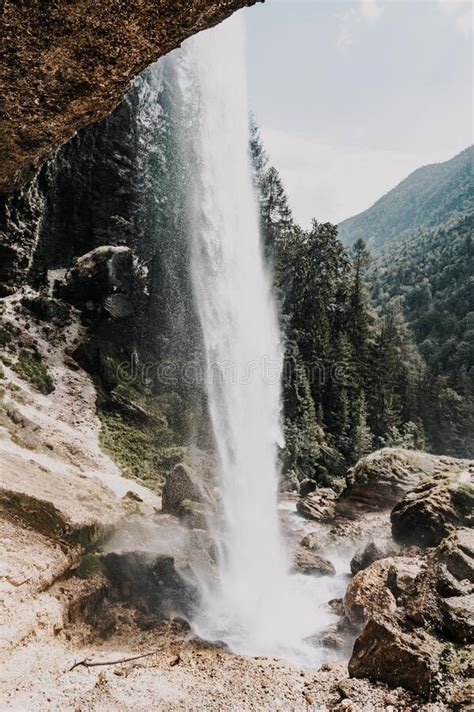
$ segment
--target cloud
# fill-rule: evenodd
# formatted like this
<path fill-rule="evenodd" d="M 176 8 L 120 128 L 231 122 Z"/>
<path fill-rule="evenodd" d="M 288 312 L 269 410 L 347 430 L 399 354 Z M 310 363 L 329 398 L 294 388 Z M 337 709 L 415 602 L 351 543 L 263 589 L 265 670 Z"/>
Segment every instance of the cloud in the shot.
<path fill-rule="evenodd" d="M 339 31 L 336 43 L 340 50 L 344 51 L 354 44 L 358 34 L 363 27 L 369 25 L 375 25 L 389 5 L 395 2 L 403 3 L 409 6 L 413 0 L 354 0 L 346 10 L 336 13 L 339 20 Z M 471 0 L 437 0 L 437 4 L 440 10 L 452 18 L 455 29 L 467 36 L 474 32 L 474 23 L 473 8 Z M 428 3 L 432 0 L 424 0 Z"/>
<path fill-rule="evenodd" d="M 438 6 L 440 7 L 441 11 L 453 18 L 455 28 L 463 34 L 467 36 L 474 32 L 474 18 L 473 7 L 470 0 L 438 0 Z"/>
<path fill-rule="evenodd" d="M 443 152 L 421 153 L 371 149 L 330 143 L 275 129 L 262 127 L 262 137 L 271 162 L 279 171 L 288 194 L 289 200 L 296 219 L 305 227 L 309 226 L 313 217 L 320 221 L 339 222 L 366 209 L 411 172 L 422 165 L 448 159 L 456 152 L 455 148 Z"/>

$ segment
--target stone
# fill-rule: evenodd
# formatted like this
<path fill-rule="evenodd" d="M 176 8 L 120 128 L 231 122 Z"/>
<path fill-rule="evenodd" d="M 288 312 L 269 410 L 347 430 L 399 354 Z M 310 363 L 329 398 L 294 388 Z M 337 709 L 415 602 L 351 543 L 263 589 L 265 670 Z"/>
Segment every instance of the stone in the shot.
<path fill-rule="evenodd" d="M 464 644 L 474 643 L 474 593 L 471 594 L 463 596 L 458 596 L 441 599 L 440 607 L 443 618 L 444 630 L 451 638 L 457 642 Z"/>
<path fill-rule="evenodd" d="M 298 493 L 299 491 L 299 483 L 298 478 L 294 470 L 289 470 L 281 475 L 279 486 L 280 492 L 283 493 L 293 492 Z"/>
<path fill-rule="evenodd" d="M 379 616 L 389 612 L 394 612 L 397 607 L 396 600 L 393 594 L 387 586 L 388 573 L 395 559 L 389 558 L 377 561 L 355 575 L 349 583 L 344 598 L 344 608 L 346 616 L 353 625 L 362 625 L 368 618 Z"/>
<path fill-rule="evenodd" d="M 180 516 L 184 514 L 183 507 L 183 502 L 186 500 L 199 503 L 204 501 L 204 493 L 195 473 L 192 468 L 184 463 L 178 463 L 173 469 L 166 479 L 162 492 L 162 512 Z"/>
<path fill-rule="evenodd" d="M 453 577 L 459 581 L 468 581 L 474 585 L 474 532 L 472 529 L 460 528 L 443 540 L 434 553 L 434 557 L 437 562 L 444 564 L 446 568 Z"/>
<path fill-rule="evenodd" d="M 309 549 L 299 546 L 296 553 L 294 567 L 295 571 L 308 575 L 335 575 L 336 571 L 332 563 L 328 560 L 320 556 Z"/>
<path fill-rule="evenodd" d="M 467 524 L 474 504 L 474 488 L 470 485 L 455 483 L 446 478 L 441 480 L 432 480 L 424 482 L 409 492 L 405 496 L 393 509 L 391 513 L 392 534 L 395 540 L 403 544 L 430 547 L 436 546 L 457 527 Z"/>
<path fill-rule="evenodd" d="M 358 549 L 354 555 L 350 563 L 351 571 L 353 575 L 366 568 L 375 561 L 394 555 L 397 551 L 396 545 L 389 539 L 383 539 L 379 541 L 370 540 L 366 545 Z"/>
<path fill-rule="evenodd" d="M 153 62 L 181 44 L 187 37 L 222 21 L 240 7 L 253 5 L 257 0 L 195 0 L 191 3 L 176 1 L 158 8 L 154 0 L 131 0 L 126 3 L 110 0 L 106 9 L 103 4 L 90 1 L 72 5 L 64 0 L 46 4 L 29 1 L 21 4 L 8 0 L 3 7 L 2 30 L 5 38 L 4 67 L 2 82 L 3 113 L 0 122 L 2 175 L 0 183 L 0 192 L 5 193 L 28 179 L 48 154 L 72 137 L 79 129 L 96 121 L 110 112 L 120 101 L 129 88 L 133 78 Z"/>
<path fill-rule="evenodd" d="M 444 647 L 438 640 L 423 629 L 406 630 L 396 621 L 386 617 L 376 620 L 370 619 L 364 629 L 356 639 L 348 666 L 350 677 L 367 678 L 372 681 L 385 683 L 393 687 L 401 686 L 427 697 L 434 690 L 434 683 L 439 673 Z"/>
<path fill-rule="evenodd" d="M 113 294 L 127 295 L 133 292 L 135 280 L 138 274 L 138 270 L 131 249 L 125 246 L 104 245 L 96 248 L 76 259 L 72 267 L 66 274 L 64 284 L 60 290 L 62 296 L 78 306 L 87 306 L 90 301 L 92 308 Z"/>
<path fill-rule="evenodd" d="M 406 493 L 428 477 L 434 477 L 444 473 L 461 473 L 471 464 L 469 461 L 431 455 L 426 453 L 398 448 L 383 448 L 361 459 L 346 475 L 346 486 L 337 503 L 337 512 L 352 517 L 358 510 L 367 511 L 376 511 L 387 508 L 391 508 L 401 500 Z"/>
<path fill-rule="evenodd" d="M 317 489 L 312 493 L 298 499 L 296 507 L 299 514 L 308 519 L 322 522 L 331 520 L 335 517 L 336 509 L 336 496 L 333 490 L 327 489 Z"/>
<path fill-rule="evenodd" d="M 105 555 L 101 559 L 103 571 L 112 585 L 111 596 L 117 600 L 126 602 L 134 607 L 141 613 L 145 614 L 160 615 L 167 619 L 179 615 L 186 616 L 196 595 L 195 589 L 185 580 L 181 577 L 176 568 L 174 558 L 166 555 L 155 555 L 149 552 L 137 550 L 120 553 L 112 552 Z"/>

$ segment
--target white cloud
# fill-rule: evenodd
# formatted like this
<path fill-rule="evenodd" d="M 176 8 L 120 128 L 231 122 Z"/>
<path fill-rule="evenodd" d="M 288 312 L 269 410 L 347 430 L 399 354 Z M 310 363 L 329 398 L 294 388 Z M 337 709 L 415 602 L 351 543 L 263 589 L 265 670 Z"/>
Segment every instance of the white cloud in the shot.
<path fill-rule="evenodd" d="M 270 128 L 262 128 L 262 137 L 271 162 L 279 171 L 288 194 L 295 217 L 306 228 L 314 216 L 318 221 L 339 222 L 366 209 L 415 169 L 429 163 L 446 160 L 456 153 L 456 148 L 442 152 L 416 153 L 370 149 L 328 143 Z"/>
<path fill-rule="evenodd" d="M 438 0 L 438 4 L 441 10 L 452 17 L 454 21 L 454 25 L 463 35 L 471 35 L 474 31 L 474 16 L 472 3 L 468 0 Z"/>
<path fill-rule="evenodd" d="M 346 50 L 355 42 L 358 33 L 364 25 L 375 25 L 389 4 L 396 2 L 403 2 L 408 5 L 414 0 L 356 0 L 345 10 L 336 14 L 339 20 L 339 32 L 336 43 L 339 49 Z M 468 35 L 472 34 L 474 30 L 473 6 L 470 0 L 436 0 L 440 10 L 451 17 L 455 28 L 463 34 Z M 424 0 L 428 3 L 432 0 Z"/>

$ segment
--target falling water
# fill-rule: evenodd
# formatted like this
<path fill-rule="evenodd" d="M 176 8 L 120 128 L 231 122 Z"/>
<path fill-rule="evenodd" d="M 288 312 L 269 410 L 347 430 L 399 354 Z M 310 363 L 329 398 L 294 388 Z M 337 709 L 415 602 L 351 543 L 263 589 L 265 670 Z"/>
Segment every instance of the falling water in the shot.
<path fill-rule="evenodd" d="M 188 188 L 188 226 L 191 243 L 191 267 L 194 298 L 201 326 L 208 368 L 207 385 L 209 407 L 218 459 L 218 475 L 222 509 L 218 532 L 214 532 L 218 550 L 218 580 L 202 582 L 202 603 L 193 623 L 197 632 L 207 639 L 224 641 L 236 652 L 300 657 L 306 649 L 303 639 L 323 626 L 315 597 L 314 580 L 289 574 L 289 561 L 280 530 L 277 506 L 277 447 L 282 441 L 280 422 L 280 387 L 282 355 L 277 316 L 269 279 L 262 256 L 258 214 L 249 153 L 249 136 L 243 20 L 235 16 L 217 28 L 195 36 L 170 56 L 184 107 L 181 120 L 180 154 L 192 178 L 182 176 Z"/>

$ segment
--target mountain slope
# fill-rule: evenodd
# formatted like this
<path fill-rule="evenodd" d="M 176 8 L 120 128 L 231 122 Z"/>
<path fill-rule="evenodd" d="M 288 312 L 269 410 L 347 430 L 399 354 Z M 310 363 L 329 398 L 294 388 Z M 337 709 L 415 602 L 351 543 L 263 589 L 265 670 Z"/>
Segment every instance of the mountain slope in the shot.
<path fill-rule="evenodd" d="M 432 228 L 440 226 L 448 220 L 453 221 L 456 217 L 460 218 L 472 211 L 473 191 L 472 177 L 474 154 L 474 146 L 470 146 L 448 161 L 419 168 L 375 203 L 371 208 L 342 222 L 338 228 L 340 240 L 347 246 L 351 245 L 358 239 L 363 239 L 371 251 L 375 253 L 388 244 L 392 244 L 400 239 L 411 235 L 420 228 Z"/>

